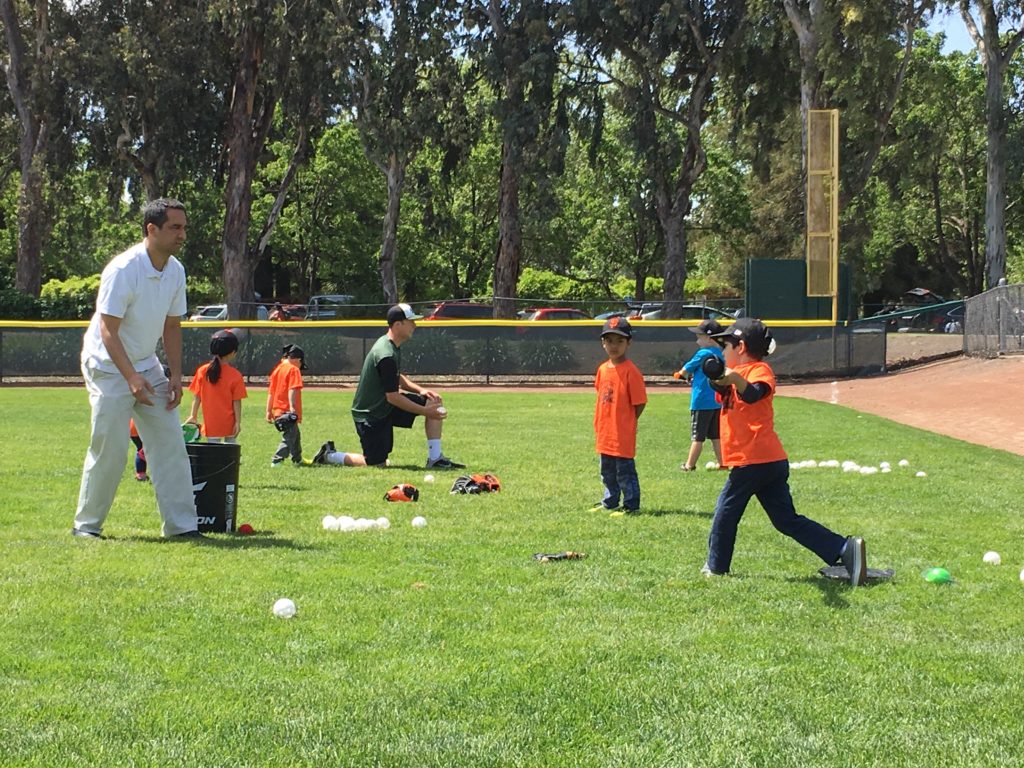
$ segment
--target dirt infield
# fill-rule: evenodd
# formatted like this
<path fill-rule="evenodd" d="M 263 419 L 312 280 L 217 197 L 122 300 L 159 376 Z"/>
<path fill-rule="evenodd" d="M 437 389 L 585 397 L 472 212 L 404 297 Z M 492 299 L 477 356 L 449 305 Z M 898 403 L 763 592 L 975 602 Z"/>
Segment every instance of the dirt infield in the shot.
<path fill-rule="evenodd" d="M 1017 400 L 1024 381 L 1024 355 L 991 359 L 959 357 L 912 367 L 882 376 L 805 384 L 780 384 L 778 394 L 834 403 L 969 442 L 1024 455 L 1024 415 Z"/>

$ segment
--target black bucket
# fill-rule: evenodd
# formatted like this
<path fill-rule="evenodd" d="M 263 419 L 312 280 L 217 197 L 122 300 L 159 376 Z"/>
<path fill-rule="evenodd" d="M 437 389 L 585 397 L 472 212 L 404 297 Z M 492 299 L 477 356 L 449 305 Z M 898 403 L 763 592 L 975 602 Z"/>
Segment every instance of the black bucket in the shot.
<path fill-rule="evenodd" d="M 186 447 L 189 456 L 199 531 L 208 532 L 234 532 L 236 519 L 237 486 L 239 474 L 240 448 L 239 444 L 215 443 L 187 443 Z"/>

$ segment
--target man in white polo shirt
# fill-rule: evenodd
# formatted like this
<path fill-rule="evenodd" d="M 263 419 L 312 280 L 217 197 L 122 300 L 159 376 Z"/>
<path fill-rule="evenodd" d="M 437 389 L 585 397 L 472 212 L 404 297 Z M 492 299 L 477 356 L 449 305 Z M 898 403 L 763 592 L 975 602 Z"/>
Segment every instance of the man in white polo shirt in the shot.
<path fill-rule="evenodd" d="M 164 537 L 204 538 L 198 531 L 189 461 L 179 423 L 178 406 L 181 399 L 182 333 L 180 322 L 186 311 L 185 271 L 174 255 L 186 240 L 186 216 L 183 204 L 175 200 L 159 199 L 146 204 L 143 213 L 144 241 L 112 259 L 103 270 L 94 314 L 84 337 L 81 362 L 92 411 L 91 431 L 72 536 L 98 539 L 125 469 L 129 436 L 129 419 L 133 417 L 143 443 L 163 525 Z M 155 352 L 161 338 L 171 375 L 169 381 Z"/>

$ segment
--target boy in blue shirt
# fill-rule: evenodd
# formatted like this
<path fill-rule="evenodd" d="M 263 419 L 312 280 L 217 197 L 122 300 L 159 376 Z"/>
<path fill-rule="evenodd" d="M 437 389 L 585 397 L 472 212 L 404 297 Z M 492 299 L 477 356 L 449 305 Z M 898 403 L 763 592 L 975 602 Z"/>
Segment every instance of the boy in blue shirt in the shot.
<path fill-rule="evenodd" d="M 721 405 L 716 398 L 716 394 L 702 368 L 704 361 L 710 357 L 716 357 L 724 361 L 723 352 L 711 335 L 722 333 L 723 328 L 716 320 L 708 318 L 695 327 L 690 329 L 697 337 L 698 350 L 690 360 L 684 364 L 680 374 L 692 382 L 691 401 L 691 444 L 687 458 L 680 468 L 685 472 L 690 472 L 695 470 L 706 439 L 710 438 L 718 466 L 722 463 L 719 423 Z"/>

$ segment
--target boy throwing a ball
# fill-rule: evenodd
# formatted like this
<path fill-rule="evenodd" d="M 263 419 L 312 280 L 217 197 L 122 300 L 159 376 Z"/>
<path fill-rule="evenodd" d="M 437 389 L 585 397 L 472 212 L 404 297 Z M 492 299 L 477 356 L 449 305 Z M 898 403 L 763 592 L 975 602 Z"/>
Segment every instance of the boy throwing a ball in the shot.
<path fill-rule="evenodd" d="M 762 359 L 774 351 L 775 343 L 768 328 L 757 318 L 740 318 L 731 326 L 713 336 L 723 347 L 726 368 L 720 377 L 712 381 L 721 403 L 721 442 L 724 464 L 730 467 L 729 475 L 718 499 L 709 537 L 708 554 L 702 573 L 709 577 L 727 574 L 730 569 L 739 522 L 751 498 L 756 496 L 775 528 L 819 556 L 828 565 L 843 564 L 847 569 L 852 587 L 862 584 L 866 576 L 866 552 L 864 540 L 858 537 L 844 537 L 797 513 L 794 507 L 788 484 L 789 465 L 787 456 L 774 429 L 773 400 L 777 383 L 772 368 Z"/>

